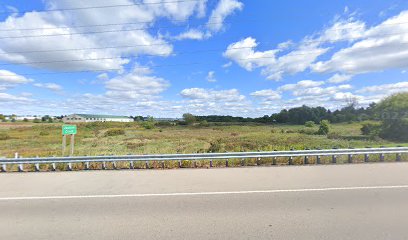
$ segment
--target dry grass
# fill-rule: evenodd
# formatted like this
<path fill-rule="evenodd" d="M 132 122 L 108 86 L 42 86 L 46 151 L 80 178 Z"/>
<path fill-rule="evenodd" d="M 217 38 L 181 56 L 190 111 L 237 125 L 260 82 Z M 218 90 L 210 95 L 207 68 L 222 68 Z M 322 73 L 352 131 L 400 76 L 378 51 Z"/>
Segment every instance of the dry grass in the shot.
<path fill-rule="evenodd" d="M 79 124 L 76 138 L 75 155 L 95 155 L 128 154 L 180 153 L 220 152 L 233 151 L 255 151 L 318 148 L 337 148 L 358 147 L 395 146 L 399 144 L 378 139 L 374 140 L 365 139 L 360 133 L 361 125 L 357 123 L 351 124 L 339 124 L 333 125 L 334 137 L 329 138 L 322 136 L 299 133 L 305 128 L 301 126 L 279 125 L 274 126 L 268 125 L 240 125 L 199 127 L 179 126 L 157 127 L 153 129 L 146 129 L 137 122 L 133 123 L 97 123 Z M 6 133 L 10 138 L 5 140 L 0 140 L 0 156 L 12 157 L 16 151 L 24 157 L 47 156 L 61 156 L 61 123 L 0 123 L 0 133 Z M 112 129 L 119 129 L 124 130 L 125 134 L 116 136 L 108 136 L 107 132 Z M 215 163 L 223 166 L 226 162 L 222 161 Z M 210 164 L 202 162 L 202 168 Z M 191 165 L 191 162 L 185 162 L 184 165 Z"/>

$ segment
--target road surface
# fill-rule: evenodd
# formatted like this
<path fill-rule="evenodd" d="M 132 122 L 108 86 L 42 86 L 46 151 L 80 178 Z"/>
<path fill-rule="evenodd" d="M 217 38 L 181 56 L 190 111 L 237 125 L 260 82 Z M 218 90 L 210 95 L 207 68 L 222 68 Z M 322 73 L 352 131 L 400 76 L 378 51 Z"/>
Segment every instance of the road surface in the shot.
<path fill-rule="evenodd" d="M 303 239 L 356 239 L 363 240 L 388 239 L 397 240 L 408 239 L 408 163 L 379 163 L 375 164 L 237 168 L 221 169 L 205 169 L 58 172 L 36 173 L 12 173 L 0 174 L 0 239 L 145 239 Z"/>

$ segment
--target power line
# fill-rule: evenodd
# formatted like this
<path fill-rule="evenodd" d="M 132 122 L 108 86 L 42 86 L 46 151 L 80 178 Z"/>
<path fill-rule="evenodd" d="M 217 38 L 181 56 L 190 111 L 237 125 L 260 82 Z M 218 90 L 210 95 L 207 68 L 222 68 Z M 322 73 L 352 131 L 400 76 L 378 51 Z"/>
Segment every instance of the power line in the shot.
<path fill-rule="evenodd" d="M 106 33 L 121 32 L 138 31 L 152 29 L 161 29 L 174 28 L 185 27 L 183 26 L 168 26 L 166 27 L 153 27 L 133 28 L 126 29 L 108 30 L 99 31 L 79 32 L 62 33 L 52 34 L 48 34 L 42 35 L 44 34 L 36 35 L 30 35 L 16 36 L 12 36 L 0 37 L 0 41 L 2 39 L 10 39 L 27 38 L 46 37 L 65 36 L 78 35 L 95 34 Z M 197 25 L 191 27 L 196 27 L 220 24 L 227 23 L 229 22 L 209 22 L 209 23 Z"/>
<path fill-rule="evenodd" d="M 100 50 L 101 49 L 131 48 L 138 47 L 143 47 L 162 46 L 170 44 L 168 43 L 159 43 L 155 44 L 142 44 L 132 45 L 110 46 L 99 47 L 81 48 L 62 49 L 42 50 L 23 51 L 7 52 L 0 52 L 0 55 L 21 54 L 34 53 L 61 52 L 70 51 Z M 319 40 L 313 41 L 312 39 L 311 41 L 306 41 L 302 43 L 326 43 L 330 41 L 326 40 L 323 40 L 325 41 Z M 395 35 L 407 34 L 405 33 L 399 33 L 395 34 L 379 34 L 375 36 L 369 36 L 372 37 L 377 37 Z M 341 41 L 354 40 L 361 39 L 361 37 L 357 37 L 353 38 L 349 38 L 337 39 L 337 41 Z M 225 50 L 231 49 L 235 49 L 252 48 L 254 47 L 230 47 L 232 48 L 228 48 Z M 151 56 L 159 56 L 157 55 L 151 54 L 153 55 Z M 266 44 L 269 45 L 271 44 Z"/>
<path fill-rule="evenodd" d="M 97 9 L 111 8 L 122 7 L 128 7 L 146 5 L 170 4 L 175 3 L 196 2 L 202 2 L 199 0 L 177 0 L 175 1 L 157 2 L 137 3 L 122 4 L 112 5 L 91 6 L 84 7 L 64 8 L 57 9 L 53 9 L 37 10 L 39 11 L 32 10 L 18 11 L 18 13 L 22 13 L 22 14 L 35 11 L 36 12 L 45 12 L 66 11 L 74 11 L 78 10 Z M 0 14 L 12 13 L 16 13 L 13 11 L 0 11 Z"/>
<path fill-rule="evenodd" d="M 4 63 L 0 64 L 0 66 L 17 65 L 24 65 L 39 64 L 56 63 L 77 62 L 88 61 L 107 60 L 133 58 L 140 56 L 136 54 L 136 55 L 121 56 L 113 57 L 90 58 L 76 59 L 57 60 L 43 61 L 32 62 L 10 63 Z M 206 50 L 202 50 L 182 52 L 175 53 L 174 55 L 192 54 L 206 52 L 215 52 L 222 51 L 225 49 L 210 49 Z M 308 55 L 315 52 L 321 51 L 321 49 L 317 49 L 310 51 L 301 51 L 304 53 L 299 53 L 291 54 L 291 56 L 297 56 Z M 261 59 L 276 58 L 276 56 L 271 57 L 263 57 L 249 58 L 235 59 L 238 60 L 252 60 Z M 170 54 L 144 54 L 143 56 L 162 57 L 166 57 Z M 229 48 L 229 50 L 242 49 L 250 49 L 253 47 L 237 47 L 233 48 Z M 354 49 L 368 49 L 375 48 L 377 47 L 357 47 Z M 408 44 L 408 42 L 401 42 L 398 44 Z"/>
<path fill-rule="evenodd" d="M 49 27 L 27 28 L 16 28 L 4 29 L 0 29 L 0 32 L 17 31 L 24 31 L 45 30 L 49 30 L 70 29 L 80 28 L 97 27 L 118 26 L 128 25 L 143 24 L 155 23 L 154 22 L 156 21 L 143 21 L 139 22 L 135 22 L 113 23 L 100 24 L 82 25 L 63 26 L 59 27 Z M 382 26 L 387 26 L 400 25 L 408 23 L 408 22 L 400 22 L 396 23 L 386 23 L 380 25 Z M 334 28 L 329 28 L 332 30 L 355 29 L 355 27 L 354 27 L 338 27 Z M 172 22 L 185 22 L 185 20 L 172 20 Z M 214 19 L 220 19 L 220 17 L 212 17 L 207 20 Z M 248 19 L 244 20 L 248 22 Z M 165 28 L 167 27 L 162 27 Z"/>
<path fill-rule="evenodd" d="M 100 69 L 91 69 L 79 70 L 56 72 L 46 72 L 30 73 L 26 73 L 20 74 L 18 75 L 26 76 L 45 75 L 64 74 L 75 73 L 96 72 L 100 72 L 119 71 L 129 69 L 131 68 L 129 68 L 123 67 L 125 68 L 114 68 L 108 69 L 110 68 Z M 153 65 L 148 67 L 137 67 L 140 69 L 146 69 L 164 67 L 184 66 L 195 65 L 202 65 L 210 63 L 211 62 L 190 62 L 190 63 L 168 64 Z M 249 61 L 249 60 L 266 59 L 275 58 L 275 56 L 271 57 L 264 57 L 244 58 L 236 59 L 234 60 Z M 311 51 L 307 53 L 297 54 L 293 54 L 290 56 L 301 55 L 309 55 Z M 5 77 L 14 76 L 16 75 L 7 74 L 3 75 L 0 75 L 0 77 Z M 354 64 L 343 64 L 339 66 L 354 66 Z M 365 47 L 361 49 L 368 49 L 375 48 L 377 47 Z M 404 42 L 404 44 L 408 44 L 408 42 Z"/>

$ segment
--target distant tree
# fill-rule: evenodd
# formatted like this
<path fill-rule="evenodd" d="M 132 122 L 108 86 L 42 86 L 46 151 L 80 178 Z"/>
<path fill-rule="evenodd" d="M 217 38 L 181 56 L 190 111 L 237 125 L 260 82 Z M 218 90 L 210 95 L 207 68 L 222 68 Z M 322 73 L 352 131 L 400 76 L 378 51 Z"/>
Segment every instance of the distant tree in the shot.
<path fill-rule="evenodd" d="M 323 120 L 321 121 L 320 122 L 319 129 L 317 133 L 320 135 L 327 135 L 330 131 L 330 122 L 327 120 Z"/>
<path fill-rule="evenodd" d="M 36 118 L 32 121 L 35 123 L 40 123 L 40 119 Z"/>
<path fill-rule="evenodd" d="M 29 119 L 25 118 L 24 117 L 23 122 L 28 122 L 28 120 Z"/>
<path fill-rule="evenodd" d="M 381 101 L 376 108 L 376 113 L 382 121 L 380 133 L 380 137 L 387 139 L 393 140 L 404 141 L 408 141 L 408 93 L 400 93 L 389 97 Z"/>
<path fill-rule="evenodd" d="M 0 120 L 5 120 L 5 116 L 2 114 L 0 114 Z"/>
<path fill-rule="evenodd" d="M 54 120 L 50 117 L 49 119 L 48 117 L 48 123 L 52 123 L 53 121 Z"/>
<path fill-rule="evenodd" d="M 193 115 L 189 113 L 185 113 L 184 115 L 183 113 L 183 120 L 188 124 L 192 124 L 196 122 L 196 117 Z"/>

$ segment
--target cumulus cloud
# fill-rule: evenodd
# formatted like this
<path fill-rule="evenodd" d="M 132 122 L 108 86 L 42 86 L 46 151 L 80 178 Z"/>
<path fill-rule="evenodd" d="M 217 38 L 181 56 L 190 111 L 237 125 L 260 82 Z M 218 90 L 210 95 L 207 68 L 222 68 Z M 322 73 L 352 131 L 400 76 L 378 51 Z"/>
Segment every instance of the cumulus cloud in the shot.
<path fill-rule="evenodd" d="M 207 0 L 196 1 L 167 4 L 163 2 L 158 4 L 139 4 L 127 7 L 115 8 L 96 8 L 91 11 L 66 11 L 28 12 L 21 15 L 11 15 L 0 23 L 0 29 L 15 29 L 11 31 L 4 31 L 0 40 L 0 60 L 18 64 L 23 63 L 34 67 L 52 70 L 121 70 L 123 66 L 131 61 L 128 55 L 137 56 L 147 54 L 161 56 L 169 56 L 173 50 L 172 45 L 163 39 L 160 34 L 155 35 L 148 30 L 159 19 L 166 18 L 171 21 L 186 21 L 190 16 L 204 17 Z M 90 6 L 86 2 L 63 0 L 45 0 L 46 9 L 75 8 Z M 130 0 L 116 0 L 112 1 L 100 0 L 97 5 L 130 5 L 134 2 Z M 179 38 L 200 37 L 198 32 L 190 31 Z M 99 26 L 108 23 L 131 23 L 135 22 L 139 24 L 117 24 L 110 26 Z M 132 47 L 102 49 L 107 46 L 134 46 Z M 73 51 L 46 51 L 49 50 L 60 50 L 62 49 L 84 49 Z M 74 21 L 77 26 L 91 26 L 89 27 L 70 27 Z M 84 34 L 87 32 L 101 32 L 96 34 Z M 80 59 L 91 59 L 84 61 L 76 61 Z M 32 36 L 44 35 L 38 38 Z M 45 35 L 57 35 L 57 36 L 46 36 Z"/>
<path fill-rule="evenodd" d="M 224 21 L 227 17 L 235 12 L 243 9 L 244 5 L 242 2 L 235 0 L 220 0 L 217 5 L 215 9 L 212 12 L 209 18 L 209 20 L 207 24 L 207 28 L 212 32 L 217 32 L 221 30 L 222 30 Z"/>
<path fill-rule="evenodd" d="M 408 24 L 402 24 L 408 21 L 408 11 L 402 11 L 399 15 L 389 18 L 380 24 L 367 29 L 363 28 L 359 30 L 360 39 L 354 43 L 349 47 L 344 48 L 333 54 L 329 60 L 325 61 L 320 61 L 313 65 L 313 70 L 320 73 L 333 72 L 340 72 L 348 74 L 357 74 L 382 71 L 388 69 L 408 69 L 408 52 L 407 48 L 408 30 Z"/>
<path fill-rule="evenodd" d="M 254 97 L 260 98 L 265 101 L 269 101 L 278 100 L 282 98 L 281 94 L 278 92 L 271 89 L 264 89 L 266 90 L 261 90 L 253 92 L 250 95 Z"/>
<path fill-rule="evenodd" d="M 304 80 L 303 80 L 293 84 L 286 84 L 278 88 L 278 90 L 283 91 L 291 91 L 299 89 L 311 88 L 320 86 L 324 84 L 324 82 L 322 81 Z"/>
<path fill-rule="evenodd" d="M 388 95 L 400 92 L 404 92 L 408 91 L 408 82 L 396 82 L 398 83 L 386 84 L 378 85 L 365 87 L 361 89 L 360 88 L 357 92 L 362 94 L 373 93 L 379 93 L 383 94 Z"/>
<path fill-rule="evenodd" d="M 351 80 L 353 76 L 354 75 L 342 74 L 337 74 L 337 73 L 335 74 L 326 81 L 330 83 L 336 83 L 334 84 L 346 82 Z"/>
<path fill-rule="evenodd" d="M 59 85 L 55 83 L 34 83 L 33 85 L 37 87 L 43 88 L 53 91 L 57 92 L 62 90 L 62 86 Z"/>
<path fill-rule="evenodd" d="M 317 57 L 325 53 L 328 49 L 319 47 L 318 44 L 312 43 L 305 43 L 291 52 L 281 56 L 276 55 L 283 50 L 279 48 L 265 51 L 254 51 L 258 44 L 254 38 L 249 37 L 234 43 L 230 44 L 227 49 L 223 54 L 225 57 L 235 62 L 246 70 L 251 71 L 255 68 L 260 68 L 262 69 L 261 73 L 269 80 L 281 80 L 285 74 L 294 74 L 305 70 L 315 61 Z"/>
<path fill-rule="evenodd" d="M 25 84 L 33 81 L 33 80 L 20 75 L 10 71 L 6 70 L 0 70 L 0 91 L 3 91 L 21 84 Z"/>
<path fill-rule="evenodd" d="M 208 82 L 215 82 L 217 81 L 215 77 L 215 72 L 213 71 L 209 71 L 206 78 Z"/>
<path fill-rule="evenodd" d="M 187 39 L 196 40 L 201 40 L 205 38 L 206 37 L 204 33 L 202 31 L 195 29 L 190 29 L 186 31 L 185 31 L 174 37 L 172 37 L 176 40 L 183 40 Z"/>

